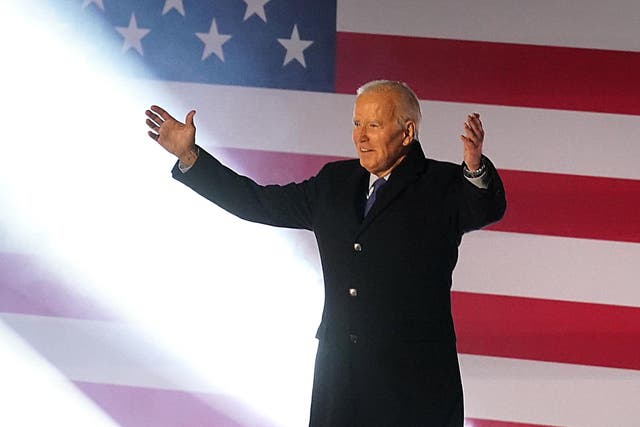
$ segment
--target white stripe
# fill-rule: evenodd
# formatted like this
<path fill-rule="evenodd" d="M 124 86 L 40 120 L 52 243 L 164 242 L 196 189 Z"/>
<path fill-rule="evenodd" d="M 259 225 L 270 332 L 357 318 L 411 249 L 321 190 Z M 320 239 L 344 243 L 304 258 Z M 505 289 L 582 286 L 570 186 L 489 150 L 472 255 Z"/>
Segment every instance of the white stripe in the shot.
<path fill-rule="evenodd" d="M 0 378 L 0 401 L 2 405 L 0 412 L 0 426 L 21 427 L 48 426 L 52 425 L 71 426 L 117 427 L 117 423 L 102 411 L 89 397 L 85 396 L 45 360 L 0 321 Z"/>
<path fill-rule="evenodd" d="M 155 331 L 146 330 L 129 323 L 54 317 L 9 313 L 0 313 L 0 319 L 70 380 L 207 393 L 230 393 L 222 384 L 227 380 L 221 376 L 216 382 L 194 371 L 188 360 L 176 356 L 181 350 L 171 352 L 162 346 L 162 341 L 153 335 Z M 224 329 L 211 326 L 211 334 L 203 338 L 202 349 L 210 347 L 212 341 L 220 359 L 210 359 L 211 368 L 222 372 L 235 373 L 238 383 L 246 381 L 244 375 L 250 372 L 254 373 L 254 367 L 233 365 L 250 359 L 250 354 L 260 354 L 256 351 L 246 354 L 234 354 L 237 344 L 226 347 L 234 337 L 224 336 L 224 332 L 241 330 L 225 324 Z M 299 339 L 299 344 L 316 344 L 311 329 L 308 339 Z M 278 376 L 278 372 L 270 372 L 265 366 L 264 375 Z M 271 352 L 263 349 L 261 357 Z M 293 370 L 299 366 L 287 366 Z M 309 376 L 311 372 L 305 372 L 303 376 Z M 314 356 L 312 352 L 305 355 Z"/>
<path fill-rule="evenodd" d="M 633 425 L 640 415 L 640 371 L 626 370 L 468 355 L 460 355 L 465 393 L 466 416 L 470 417 L 558 425 L 602 426 L 607 425 Z M 214 392 L 219 390 L 192 372 L 183 363 L 163 353 L 149 335 L 131 326 L 106 322 L 53 318 L 3 313 L 0 318 L 70 380 L 192 391 Z M 308 375 L 313 357 L 313 353 L 307 353 L 308 362 L 297 368 L 293 366 L 275 373 L 287 372 L 287 376 Z M 278 397 L 290 403 L 289 397 L 302 395 L 307 400 L 309 390 L 290 389 Z M 251 353 L 245 361 L 258 364 L 267 349 Z M 225 347 L 223 342 L 218 342 L 218 354 L 234 353 L 233 347 Z M 291 425 L 304 425 L 306 414 L 306 408 L 297 420 L 289 419 Z M 297 338 L 291 343 L 301 346 L 308 345 Z M 244 381 L 241 368 L 235 381 Z M 217 335 L 209 335 L 206 340 L 217 340 Z M 224 369 L 237 369 L 232 365 L 225 365 Z M 261 378 L 255 378 L 255 385 L 259 384 Z M 212 359 L 211 364 L 220 363 Z"/>
<path fill-rule="evenodd" d="M 420 137 L 428 157 L 458 162 L 462 159 L 462 147 L 458 139 L 467 113 L 480 111 L 486 132 L 485 151 L 499 168 L 542 172 L 640 179 L 640 169 L 637 164 L 640 154 L 640 147 L 630 135 L 635 135 L 640 127 L 640 116 L 604 114 L 528 108 L 520 108 L 472 104 L 422 101 L 423 119 Z M 180 83 L 164 83 L 175 98 L 166 100 L 175 115 L 182 118 L 185 112 L 184 102 L 197 110 L 198 142 L 206 147 L 223 146 L 250 149 L 354 157 L 355 153 L 351 139 L 351 121 L 354 96 L 296 91 Z M 159 98 L 151 83 L 146 82 L 150 100 Z"/>
<path fill-rule="evenodd" d="M 460 359 L 465 395 L 465 416 L 472 418 L 502 420 L 547 425 L 593 427 L 616 426 L 636 426 L 640 417 L 640 371 L 594 367 L 469 355 L 460 355 Z"/>
<path fill-rule="evenodd" d="M 640 16 L 640 3 L 633 0 L 606 2 L 598 0 L 583 0 L 576 2 L 565 0 L 556 1 L 472 0 L 451 1 L 447 0 L 428 1 L 420 0 L 405 0 L 400 4 L 390 0 L 373 3 L 368 0 L 338 0 L 337 19 L 337 31 L 485 41 L 632 51 L 640 51 L 640 45 L 637 41 L 638 16 Z"/>
<path fill-rule="evenodd" d="M 193 391 L 219 391 L 188 371 L 187 367 L 176 359 L 162 352 L 144 332 L 128 324 L 104 321 L 86 320 L 5 313 L 1 313 L 0 319 L 18 334 L 66 377 L 71 380 L 166 389 L 183 389 Z"/>
<path fill-rule="evenodd" d="M 181 335 L 199 343 L 195 350 L 182 342 L 172 341 L 170 328 L 165 325 L 154 330 L 124 323 L 5 313 L 0 313 L 0 323 L 10 328 L 55 369 L 68 379 L 74 381 L 212 394 L 213 406 L 220 406 L 221 411 L 242 425 L 255 425 L 258 417 L 284 427 L 300 426 L 308 422 L 314 356 L 317 343 L 314 337 L 315 329 L 310 328 L 304 336 L 293 331 L 296 321 L 280 327 L 273 327 L 272 319 L 260 322 L 247 318 L 245 311 L 235 310 L 250 325 L 246 325 L 231 316 L 220 321 L 209 322 L 179 331 Z M 11 392 L 12 384 L 0 383 L 0 395 Z M 246 334 L 245 326 L 251 326 L 255 335 Z M 176 319 L 176 328 L 184 326 Z M 178 315 L 177 311 L 166 314 L 170 316 Z M 235 401 L 240 405 L 225 403 Z"/>
<path fill-rule="evenodd" d="M 640 252 L 640 244 L 500 232 L 478 231 L 465 235 L 460 250 L 459 261 L 454 273 L 454 290 L 492 294 L 626 306 L 640 307 L 640 287 L 635 286 Z"/>

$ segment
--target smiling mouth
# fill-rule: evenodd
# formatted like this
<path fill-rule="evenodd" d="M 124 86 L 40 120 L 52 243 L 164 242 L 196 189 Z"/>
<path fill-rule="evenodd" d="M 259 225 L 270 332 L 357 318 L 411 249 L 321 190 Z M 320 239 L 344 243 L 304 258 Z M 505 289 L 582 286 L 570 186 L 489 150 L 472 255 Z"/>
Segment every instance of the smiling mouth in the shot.
<path fill-rule="evenodd" d="M 359 148 L 360 152 L 366 152 L 373 151 L 373 150 L 362 147 Z"/>

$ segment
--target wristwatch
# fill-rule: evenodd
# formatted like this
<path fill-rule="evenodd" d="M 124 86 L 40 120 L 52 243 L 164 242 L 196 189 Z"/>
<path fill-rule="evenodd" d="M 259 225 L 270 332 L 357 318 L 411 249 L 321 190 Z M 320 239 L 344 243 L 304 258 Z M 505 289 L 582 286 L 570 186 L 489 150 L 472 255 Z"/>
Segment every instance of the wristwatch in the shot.
<path fill-rule="evenodd" d="M 463 173 L 465 177 L 470 178 L 477 178 L 481 176 L 485 173 L 486 167 L 484 160 L 481 160 L 481 164 L 479 168 L 475 170 L 470 170 L 465 163 L 463 166 Z"/>

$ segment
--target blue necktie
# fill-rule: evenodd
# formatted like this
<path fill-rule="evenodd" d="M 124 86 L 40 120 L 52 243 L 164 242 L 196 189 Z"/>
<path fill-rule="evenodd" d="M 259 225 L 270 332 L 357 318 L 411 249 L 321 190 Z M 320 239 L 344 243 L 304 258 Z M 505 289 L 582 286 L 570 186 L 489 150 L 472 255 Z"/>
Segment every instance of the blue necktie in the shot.
<path fill-rule="evenodd" d="M 373 205 L 376 199 L 376 195 L 378 191 L 387 181 L 383 178 L 378 178 L 373 184 L 373 189 L 366 201 L 364 213 L 364 216 L 366 216 Z"/>

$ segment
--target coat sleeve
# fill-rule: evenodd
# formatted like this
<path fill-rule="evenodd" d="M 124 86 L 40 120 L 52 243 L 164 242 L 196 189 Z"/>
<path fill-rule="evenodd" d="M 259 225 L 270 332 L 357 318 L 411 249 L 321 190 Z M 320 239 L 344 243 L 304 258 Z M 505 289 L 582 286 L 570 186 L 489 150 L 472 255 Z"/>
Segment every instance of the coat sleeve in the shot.
<path fill-rule="evenodd" d="M 483 160 L 487 166 L 488 180 L 488 188 L 484 189 L 477 187 L 466 179 L 464 177 L 460 167 L 460 178 L 462 182 L 462 188 L 460 202 L 460 226 L 463 233 L 468 231 L 477 230 L 501 219 L 506 211 L 506 202 L 504 186 L 498 172 L 493 164 L 488 158 L 483 156 Z"/>
<path fill-rule="evenodd" d="M 300 183 L 293 183 L 285 185 L 260 185 L 248 177 L 240 175 L 224 165 L 201 148 L 197 162 L 185 173 L 180 172 L 177 162 L 172 171 L 173 177 L 223 209 L 240 218 L 250 221 L 274 226 L 313 230 L 313 215 L 316 196 L 316 178 L 311 178 Z"/>

